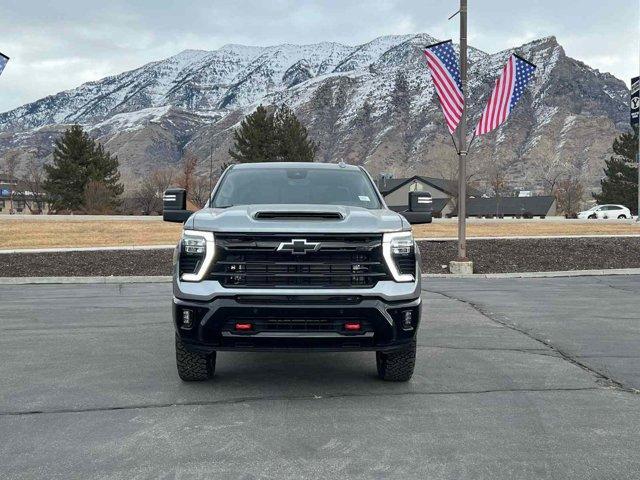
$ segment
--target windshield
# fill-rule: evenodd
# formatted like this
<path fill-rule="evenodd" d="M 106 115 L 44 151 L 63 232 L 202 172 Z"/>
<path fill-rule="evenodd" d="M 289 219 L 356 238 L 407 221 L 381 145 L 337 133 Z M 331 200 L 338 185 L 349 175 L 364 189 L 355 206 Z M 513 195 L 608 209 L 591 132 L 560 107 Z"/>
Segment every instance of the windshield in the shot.
<path fill-rule="evenodd" d="M 212 207 L 221 208 L 238 205 L 283 204 L 301 204 L 353 206 L 374 209 L 380 208 L 380 203 L 373 186 L 367 175 L 359 170 L 304 168 L 251 168 L 233 169 L 225 175 L 212 201 Z"/>

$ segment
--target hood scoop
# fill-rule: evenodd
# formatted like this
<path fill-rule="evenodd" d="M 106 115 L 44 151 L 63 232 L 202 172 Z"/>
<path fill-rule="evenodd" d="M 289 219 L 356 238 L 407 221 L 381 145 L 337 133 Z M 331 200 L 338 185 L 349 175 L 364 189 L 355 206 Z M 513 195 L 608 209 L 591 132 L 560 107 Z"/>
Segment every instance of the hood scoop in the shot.
<path fill-rule="evenodd" d="M 344 216 L 340 212 L 330 211 L 322 212 L 324 211 L 259 211 L 253 216 L 257 220 L 320 220 L 318 221 L 327 220 L 343 220 Z"/>

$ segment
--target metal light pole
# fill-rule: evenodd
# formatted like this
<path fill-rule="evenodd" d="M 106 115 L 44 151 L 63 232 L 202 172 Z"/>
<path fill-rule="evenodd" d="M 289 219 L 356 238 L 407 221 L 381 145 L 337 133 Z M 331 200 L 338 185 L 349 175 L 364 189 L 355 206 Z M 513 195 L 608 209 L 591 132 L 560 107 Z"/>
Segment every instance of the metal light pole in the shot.
<path fill-rule="evenodd" d="M 460 0 L 460 8 L 459 12 L 460 18 L 460 70 L 462 90 L 463 106 L 463 110 L 458 129 L 459 168 L 458 191 L 458 256 L 457 261 L 468 261 L 466 249 L 466 159 L 467 155 L 466 130 L 467 110 L 466 105 L 467 83 L 467 0 Z"/>

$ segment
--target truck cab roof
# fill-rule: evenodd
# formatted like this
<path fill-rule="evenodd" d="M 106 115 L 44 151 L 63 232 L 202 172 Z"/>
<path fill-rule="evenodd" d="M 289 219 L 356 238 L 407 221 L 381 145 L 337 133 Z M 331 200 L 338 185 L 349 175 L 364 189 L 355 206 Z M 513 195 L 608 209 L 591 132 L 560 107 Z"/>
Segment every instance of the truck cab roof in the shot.
<path fill-rule="evenodd" d="M 297 169 L 295 168 L 304 169 L 327 169 L 355 171 L 361 170 L 361 168 L 357 166 L 344 163 L 337 164 L 335 163 L 298 162 L 262 162 L 258 163 L 251 163 L 235 164 L 230 167 L 235 170 L 238 169 L 269 169 L 286 168 Z"/>

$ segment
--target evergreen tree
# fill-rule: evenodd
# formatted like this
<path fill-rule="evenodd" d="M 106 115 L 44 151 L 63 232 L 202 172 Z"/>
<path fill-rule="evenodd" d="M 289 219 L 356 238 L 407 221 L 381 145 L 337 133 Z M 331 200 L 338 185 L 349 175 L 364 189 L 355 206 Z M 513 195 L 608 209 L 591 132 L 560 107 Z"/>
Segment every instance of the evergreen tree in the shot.
<path fill-rule="evenodd" d="M 252 163 L 272 161 L 276 155 L 276 150 L 274 130 L 274 120 L 273 115 L 269 114 L 266 108 L 261 105 L 253 113 L 249 115 L 242 121 L 240 126 L 234 133 L 234 150 L 228 150 L 231 157 L 241 163 Z"/>
<path fill-rule="evenodd" d="M 621 134 L 618 138 L 614 140 L 613 146 L 614 154 L 610 159 L 606 161 L 606 166 L 604 170 L 605 176 L 601 181 L 601 193 L 592 195 L 600 204 L 605 203 L 621 204 L 627 206 L 635 215 L 637 212 L 638 190 L 638 163 L 633 164 L 636 160 L 638 149 L 638 131 L 636 128 L 634 134 L 628 133 Z"/>
<path fill-rule="evenodd" d="M 313 161 L 318 146 L 309 139 L 307 130 L 299 121 L 291 109 L 284 104 L 271 115 L 264 106 L 259 106 L 257 110 L 243 120 L 240 126 L 234 133 L 235 146 L 228 151 L 232 158 L 241 163 L 252 163 L 272 161 Z"/>
<path fill-rule="evenodd" d="M 291 109 L 284 104 L 275 112 L 274 119 L 274 127 L 275 131 L 278 156 L 278 160 L 282 161 L 305 162 L 313 162 L 317 148 L 317 144 L 308 138 L 308 131 L 297 118 Z"/>
<path fill-rule="evenodd" d="M 105 198 L 104 210 L 118 206 L 118 197 L 123 191 L 123 186 L 119 183 L 120 175 L 118 171 L 119 164 L 117 158 L 106 152 L 102 146 L 90 138 L 79 125 L 75 125 L 65 131 L 61 138 L 56 141 L 53 156 L 53 164 L 44 166 L 47 177 L 43 184 L 43 189 L 48 195 L 49 201 L 53 210 L 67 210 L 78 211 L 84 208 L 86 188 L 97 183 L 101 183 L 108 194 Z"/>

